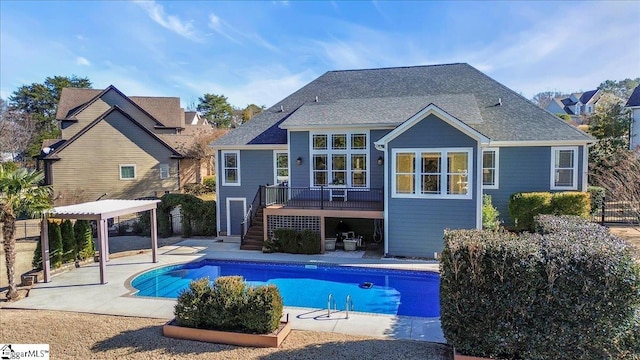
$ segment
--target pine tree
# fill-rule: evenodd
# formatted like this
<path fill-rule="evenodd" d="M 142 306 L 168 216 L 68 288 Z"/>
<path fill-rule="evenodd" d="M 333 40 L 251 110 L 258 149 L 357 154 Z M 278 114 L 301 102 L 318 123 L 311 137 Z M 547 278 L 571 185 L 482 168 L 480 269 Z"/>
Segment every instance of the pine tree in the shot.
<path fill-rule="evenodd" d="M 62 239 L 61 229 L 60 225 L 56 222 L 50 222 L 48 230 L 49 239 L 49 243 L 50 257 L 52 267 L 57 268 L 61 266 L 62 264 L 63 244 Z"/>
<path fill-rule="evenodd" d="M 62 222 L 61 227 L 61 233 L 63 246 L 63 250 L 62 259 L 63 263 L 73 262 L 75 259 L 75 252 L 76 254 L 75 245 L 75 241 L 76 242 L 74 234 L 73 225 L 70 220 L 67 219 Z"/>

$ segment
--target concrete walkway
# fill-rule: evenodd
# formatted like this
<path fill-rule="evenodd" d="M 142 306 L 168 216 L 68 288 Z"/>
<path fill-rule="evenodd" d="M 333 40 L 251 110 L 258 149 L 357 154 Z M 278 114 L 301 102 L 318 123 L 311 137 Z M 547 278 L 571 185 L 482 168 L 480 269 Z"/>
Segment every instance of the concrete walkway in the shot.
<path fill-rule="evenodd" d="M 134 277 L 141 273 L 157 267 L 203 259 L 244 260 L 322 263 L 435 271 L 439 270 L 437 262 L 388 259 L 362 259 L 362 253 L 336 252 L 320 255 L 269 254 L 256 251 L 239 250 L 238 238 L 223 238 L 214 240 L 189 239 L 174 245 L 162 247 L 159 252 L 159 263 L 152 263 L 150 252 L 129 256 L 113 258 L 107 263 L 106 276 L 108 283 L 100 286 L 99 265 L 94 263 L 54 276 L 51 283 L 39 283 L 30 290 L 29 296 L 4 307 L 22 309 L 56 310 L 103 314 L 171 319 L 176 301 L 172 300 L 131 296 L 134 291 L 129 284 Z M 326 310 L 284 307 L 294 329 L 310 330 L 358 335 L 377 336 L 400 339 L 410 339 L 445 343 L 438 318 L 423 318 L 351 312 L 347 320 L 344 312 L 335 312 L 328 319 Z"/>

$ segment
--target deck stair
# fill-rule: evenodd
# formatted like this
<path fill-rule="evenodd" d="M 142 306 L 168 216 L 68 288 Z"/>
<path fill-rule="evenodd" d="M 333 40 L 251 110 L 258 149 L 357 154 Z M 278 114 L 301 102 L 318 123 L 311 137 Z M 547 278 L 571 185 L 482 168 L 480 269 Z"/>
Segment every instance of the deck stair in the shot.
<path fill-rule="evenodd" d="M 257 211 L 254 219 L 246 235 L 245 236 L 240 248 L 242 250 L 262 250 L 264 242 L 264 232 L 263 213 L 263 209 L 261 206 Z"/>

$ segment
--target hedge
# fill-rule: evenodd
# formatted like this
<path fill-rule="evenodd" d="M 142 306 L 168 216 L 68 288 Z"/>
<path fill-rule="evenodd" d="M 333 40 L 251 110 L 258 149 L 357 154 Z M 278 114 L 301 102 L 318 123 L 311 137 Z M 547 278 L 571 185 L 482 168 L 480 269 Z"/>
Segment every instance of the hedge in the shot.
<path fill-rule="evenodd" d="M 61 225 L 61 231 L 63 250 L 62 258 L 62 262 L 65 263 L 72 262 L 76 260 L 76 240 L 74 234 L 73 225 L 70 219 L 65 219 Z"/>
<path fill-rule="evenodd" d="M 247 287 L 242 277 L 238 276 L 224 276 L 216 279 L 212 285 L 207 277 L 192 281 L 188 289 L 183 291 L 179 296 L 174 311 L 178 326 L 226 331 L 234 331 L 248 333 L 271 333 L 278 328 L 283 312 L 283 302 L 278 288 L 274 285 L 254 287 Z"/>
<path fill-rule="evenodd" d="M 527 233 L 519 234 L 477 230 L 455 230 L 445 232 L 445 247 L 441 257 L 440 305 L 442 330 L 448 342 L 463 354 L 497 358 L 554 359 L 564 358 L 587 359 L 619 358 L 633 351 L 635 337 L 631 335 L 638 327 L 634 315 L 640 306 L 640 265 L 633 259 L 631 248 L 622 240 L 601 229 L 587 225 L 580 219 L 565 217 L 556 220 L 545 219 L 538 227 L 546 229 L 544 235 Z M 558 226 L 563 222 L 568 225 L 566 230 Z"/>
<path fill-rule="evenodd" d="M 587 218 L 591 210 L 591 195 L 587 192 L 558 192 L 554 193 L 544 192 L 526 192 L 521 193 L 515 193 L 511 195 L 508 206 L 511 218 L 514 222 L 515 230 L 523 230 L 534 231 L 535 227 L 534 219 L 536 215 L 542 214 L 571 215 L 581 216 Z"/>
<path fill-rule="evenodd" d="M 88 220 L 77 220 L 73 227 L 76 245 L 77 254 L 76 255 L 77 259 L 84 260 L 93 257 L 94 253 L 94 246 L 91 226 Z"/>
<path fill-rule="evenodd" d="M 182 231 L 182 237 L 201 236 L 209 236 L 216 235 L 216 201 L 205 201 L 195 196 L 188 194 L 165 194 L 162 197 L 157 209 L 157 219 L 158 235 L 161 237 L 168 237 L 172 235 L 170 219 L 170 213 L 176 206 L 180 206 Z M 150 218 L 148 212 L 141 214 L 137 227 L 146 235 L 150 235 Z"/>
<path fill-rule="evenodd" d="M 300 232 L 294 229 L 286 228 L 281 228 L 274 230 L 274 240 L 265 242 L 265 252 L 280 252 L 296 254 L 319 254 L 321 251 L 321 241 L 320 234 L 309 229 L 306 229 Z"/>

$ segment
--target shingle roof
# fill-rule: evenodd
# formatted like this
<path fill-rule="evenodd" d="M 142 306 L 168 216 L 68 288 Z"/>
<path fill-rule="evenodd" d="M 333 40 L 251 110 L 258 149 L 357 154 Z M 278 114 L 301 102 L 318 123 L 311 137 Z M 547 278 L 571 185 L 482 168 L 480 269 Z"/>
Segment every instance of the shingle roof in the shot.
<path fill-rule="evenodd" d="M 582 94 L 580 97 L 580 101 L 582 104 L 586 104 L 590 101 L 591 101 L 594 96 L 599 90 L 597 89 L 595 90 L 587 91 L 583 93 Z"/>
<path fill-rule="evenodd" d="M 640 85 L 634 89 L 634 90 L 627 102 L 625 106 L 629 107 L 633 107 L 640 106 Z"/>
<path fill-rule="evenodd" d="M 470 94 L 445 94 L 443 95 L 398 97 L 332 100 L 324 102 L 312 102 L 304 105 L 280 125 L 285 128 L 311 126 L 329 126 L 334 125 L 336 119 L 340 119 L 341 123 L 353 125 L 398 125 L 418 112 L 430 103 L 438 104 L 445 111 L 468 124 L 478 123 L 482 122 L 481 114 L 474 96 Z"/>
<path fill-rule="evenodd" d="M 180 105 L 180 99 L 177 97 L 158 97 L 130 96 L 129 99 L 147 112 L 163 125 L 166 127 L 182 127 L 184 123 L 184 112 Z M 64 88 L 62 90 L 56 116 L 57 120 L 69 119 L 73 114 L 77 110 L 103 92 L 104 90 L 95 89 L 73 88 Z"/>
<path fill-rule="evenodd" d="M 435 98 L 434 105 L 444 108 L 448 106 L 443 104 L 457 98 L 468 103 L 454 105 L 459 112 L 464 112 L 466 117 L 471 117 L 476 106 L 482 121 L 468 124 L 494 141 L 542 141 L 569 140 L 590 141 L 591 137 L 548 112 L 467 64 L 438 65 L 339 71 L 329 71 L 260 114 L 244 125 L 237 128 L 222 138 L 212 143 L 212 146 L 236 146 L 258 144 L 287 144 L 286 131 L 280 128 L 278 124 L 303 124 L 306 120 L 309 124 L 320 123 L 335 126 L 347 125 L 356 118 L 354 110 L 348 110 L 344 105 L 361 107 L 365 104 L 380 107 L 397 117 L 388 119 L 390 123 L 399 123 L 407 119 L 406 114 L 412 111 L 399 110 L 395 113 L 383 104 L 396 101 L 408 103 L 423 97 L 425 102 L 421 108 L 429 105 L 429 98 Z M 370 109 L 363 109 L 362 115 L 373 121 L 383 121 Z M 329 118 L 322 113 L 331 114 L 341 111 L 349 116 Z M 304 113 L 321 116 L 318 118 L 304 118 Z M 319 101 L 313 105 L 317 96 Z M 325 102 L 330 105 L 322 107 Z M 502 105 L 496 106 L 500 100 Z"/>

